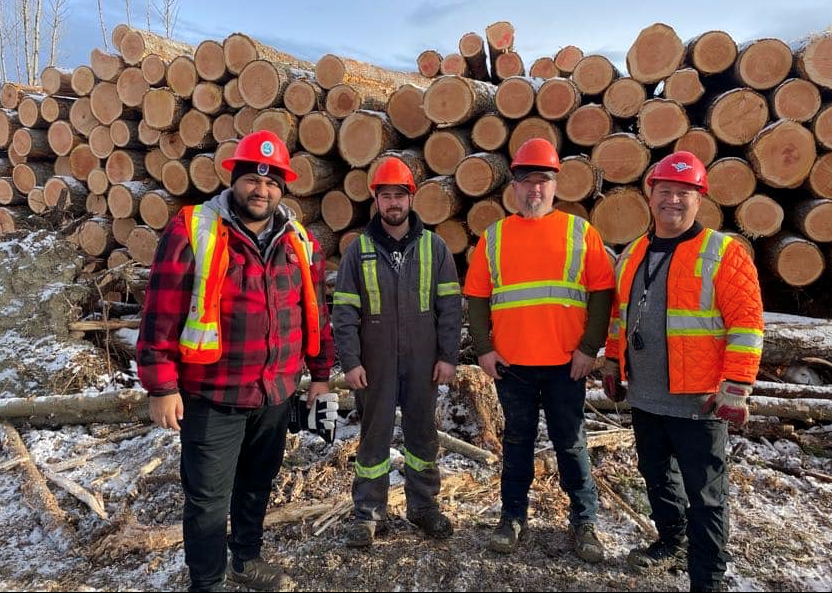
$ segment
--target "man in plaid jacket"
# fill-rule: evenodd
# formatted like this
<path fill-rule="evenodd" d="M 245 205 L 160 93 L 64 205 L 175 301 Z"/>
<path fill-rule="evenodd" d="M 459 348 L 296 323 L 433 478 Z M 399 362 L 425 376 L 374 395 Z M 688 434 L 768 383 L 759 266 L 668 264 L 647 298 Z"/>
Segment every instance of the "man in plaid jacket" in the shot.
<path fill-rule="evenodd" d="M 316 240 L 299 225 L 286 207 L 279 205 L 286 183 L 295 180 L 285 145 L 272 132 L 254 132 L 240 141 L 233 157 L 222 164 L 232 171 L 232 187 L 200 206 L 184 208 L 164 230 L 151 271 L 137 349 L 139 376 L 150 397 L 150 418 L 160 426 L 181 431 L 181 476 L 185 497 L 183 524 L 186 559 L 190 572 L 192 590 L 218 590 L 225 578 L 227 561 L 226 524 L 230 507 L 232 562 L 227 577 L 251 588 L 276 590 L 285 585 L 285 576 L 260 558 L 263 524 L 272 481 L 281 466 L 292 399 L 304 362 L 312 376 L 308 405 L 328 390 L 328 379 L 334 360 L 334 345 L 324 295 L 324 257 Z"/>

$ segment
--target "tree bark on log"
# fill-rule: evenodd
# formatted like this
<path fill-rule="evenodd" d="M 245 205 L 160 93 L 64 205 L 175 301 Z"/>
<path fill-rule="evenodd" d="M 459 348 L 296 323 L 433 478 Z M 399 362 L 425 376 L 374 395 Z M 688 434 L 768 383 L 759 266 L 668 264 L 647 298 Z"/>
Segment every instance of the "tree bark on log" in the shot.
<path fill-rule="evenodd" d="M 115 218 L 112 222 L 112 229 L 113 237 L 118 245 L 126 247 L 128 243 L 131 232 L 135 229 L 138 223 L 134 218 Z"/>
<path fill-rule="evenodd" d="M 737 54 L 737 46 L 732 37 L 726 32 L 718 30 L 714 30 L 703 33 L 686 43 L 687 61 L 704 76 L 708 76 L 726 71 L 734 64 Z"/>
<path fill-rule="evenodd" d="M 807 179 L 817 155 L 814 137 L 802 124 L 788 120 L 781 120 L 764 128 L 749 145 L 747 153 L 749 162 L 758 178 L 769 186 L 777 188 L 797 188 Z"/>
<path fill-rule="evenodd" d="M 423 106 L 425 114 L 431 121 L 440 126 L 457 126 L 467 122 L 487 112 L 495 110 L 495 103 L 496 87 L 488 83 L 455 76 L 445 76 L 434 79 L 424 95 Z"/>
<path fill-rule="evenodd" d="M 300 59 L 290 54 L 272 48 L 245 34 L 237 32 L 227 36 L 223 42 L 223 50 L 226 67 L 233 74 L 238 74 L 251 62 L 263 59 L 301 70 L 313 71 L 316 65 L 311 62 Z"/>
<path fill-rule="evenodd" d="M 408 83 L 427 88 L 431 80 L 417 74 L 410 74 L 388 70 L 369 64 L 331 54 L 326 54 L 319 59 L 315 66 L 315 78 L 321 87 L 328 90 L 339 84 L 365 84 L 387 89 L 388 96 L 400 86 Z"/>
<path fill-rule="evenodd" d="M 781 230 L 784 217 L 784 211 L 781 205 L 771 198 L 762 194 L 755 194 L 741 203 L 735 211 L 734 215 L 737 228 L 745 235 L 753 239 L 772 236 Z"/>
<path fill-rule="evenodd" d="M 510 179 L 509 164 L 505 156 L 495 153 L 480 152 L 466 157 L 459 165 L 454 175 L 456 183 L 462 193 L 472 197 L 483 197 L 492 193 L 503 186 Z"/>
<path fill-rule="evenodd" d="M 433 225 L 441 223 L 453 217 L 461 212 L 465 201 L 456 185 L 452 176 L 442 176 L 429 179 L 420 185 L 414 197 L 413 207 L 424 223 Z"/>
<path fill-rule="evenodd" d="M 764 262 L 769 269 L 779 278 L 789 285 L 797 287 L 806 286 L 816 281 L 822 274 L 825 268 L 825 257 L 816 244 L 792 233 L 783 232 L 763 241 Z"/>
<path fill-rule="evenodd" d="M 65 96 L 73 94 L 71 83 L 72 70 L 49 65 L 42 70 L 41 75 L 41 84 L 44 90 L 47 95 L 60 95 Z"/>
<path fill-rule="evenodd" d="M 571 202 L 579 202 L 591 196 L 600 192 L 603 177 L 601 171 L 584 155 L 565 157 L 561 162 L 561 169 L 558 175 L 556 197 L 560 200 Z"/>
<path fill-rule="evenodd" d="M 627 69 L 631 76 L 640 83 L 647 85 L 654 84 L 668 77 L 675 71 L 682 67 L 686 52 L 686 48 L 674 30 L 669 26 L 662 23 L 655 23 L 641 31 L 628 51 L 626 58 Z"/>
<path fill-rule="evenodd" d="M 704 128 L 698 127 L 691 127 L 688 132 L 676 141 L 673 146 L 673 152 L 685 150 L 692 153 L 700 159 L 707 168 L 716 157 L 718 148 L 716 139 L 710 131 Z"/>
<path fill-rule="evenodd" d="M 809 357 L 819 358 L 832 361 L 832 321 L 806 318 L 800 318 L 792 319 L 787 316 L 778 316 L 772 320 L 767 313 L 765 323 L 764 343 L 762 359 L 762 365 L 770 367 L 775 366 L 787 367 L 800 362 Z"/>
<path fill-rule="evenodd" d="M 15 132 L 12 142 L 12 147 L 19 155 L 27 157 L 27 163 L 29 159 L 36 160 L 45 159 L 54 157 L 48 142 L 48 135 L 47 130 L 37 129 L 21 128 Z"/>
<path fill-rule="evenodd" d="M 18 191 L 23 194 L 28 194 L 35 186 L 42 187 L 45 183 L 54 173 L 53 167 L 50 163 L 42 162 L 32 162 L 14 166 L 12 177 L 13 182 Z"/>
<path fill-rule="evenodd" d="M 815 199 L 813 200 L 804 200 L 794 203 L 789 210 L 789 219 L 792 225 L 796 228 L 807 238 L 813 241 L 825 243 L 832 242 L 832 199 Z"/>
<path fill-rule="evenodd" d="M 736 157 L 726 157 L 713 162 L 708 169 L 709 195 L 714 201 L 723 206 L 737 206 L 753 195 L 757 186 L 757 178 L 747 161 Z"/>
<path fill-rule="evenodd" d="M 470 134 L 471 143 L 480 150 L 494 152 L 500 150 L 508 141 L 510 134 L 510 128 L 507 122 L 496 113 L 490 113 L 482 116 L 476 120 Z"/>
<path fill-rule="evenodd" d="M 42 117 L 41 110 L 41 106 L 43 102 L 47 97 L 44 95 L 39 95 L 29 94 L 22 99 L 18 106 L 18 117 L 22 125 L 25 127 L 34 129 L 38 128 L 47 128 L 49 123 Z"/>
<path fill-rule="evenodd" d="M 411 84 L 407 84 L 398 88 L 389 98 L 386 110 L 394 127 L 406 138 L 413 140 L 421 139 L 428 134 L 432 126 L 432 122 L 427 117 L 422 109 L 425 89 Z"/>
<path fill-rule="evenodd" d="M 87 189 L 84 184 L 73 177 L 69 176 L 52 176 L 44 185 L 44 201 L 48 207 L 61 210 L 75 216 L 81 215 L 85 210 L 85 204 L 87 193 Z"/>
<path fill-rule="evenodd" d="M 26 196 L 15 187 L 12 177 L 0 177 L 0 206 L 16 206 L 26 204 Z"/>
<path fill-rule="evenodd" d="M 470 32 L 463 35 L 460 39 L 458 47 L 460 53 L 466 61 L 471 78 L 485 81 L 489 79 L 488 67 L 484 41 L 481 36 L 473 32 Z"/>
<path fill-rule="evenodd" d="M 590 213 L 590 222 L 599 232 L 605 243 L 625 245 L 647 231 L 652 217 L 645 197 L 636 186 L 617 186 L 606 192 L 605 196 L 597 200 Z"/>
<path fill-rule="evenodd" d="M 296 196 L 305 197 L 325 192 L 333 188 L 341 182 L 345 174 L 344 165 L 339 161 L 322 159 L 309 153 L 299 152 L 290 159 L 290 166 L 298 175 L 298 179 L 287 184 L 290 193 Z"/>
<path fill-rule="evenodd" d="M 22 128 L 22 124 L 20 123 L 17 111 L 5 110 L 0 110 L 0 148 L 7 148 L 12 142 L 13 137 L 16 131 Z"/>
<path fill-rule="evenodd" d="M 40 107 L 41 114 L 45 121 L 50 124 L 60 120 L 68 120 L 71 107 L 77 98 L 71 97 L 53 97 L 51 96 L 44 99 Z"/>
<path fill-rule="evenodd" d="M 593 147 L 591 161 L 594 166 L 601 170 L 604 180 L 616 184 L 626 184 L 633 183 L 639 180 L 649 164 L 652 156 L 646 145 L 633 134 L 627 133 L 616 133 L 606 137 Z"/>
<path fill-rule="evenodd" d="M 292 210 L 301 224 L 308 225 L 321 219 L 323 206 L 322 200 L 316 197 L 302 198 L 290 195 L 282 197 L 281 202 Z"/>
<path fill-rule="evenodd" d="M 318 221 L 307 225 L 307 229 L 318 241 L 324 254 L 328 258 L 334 255 L 337 251 L 339 247 L 339 240 L 337 235 L 322 221 Z"/>
<path fill-rule="evenodd" d="M 469 139 L 471 134 L 467 128 L 449 128 L 434 131 L 425 142 L 424 147 L 425 160 L 429 168 L 439 175 L 453 175 L 459 165 L 466 156 L 474 153 L 474 149 Z"/>
<path fill-rule="evenodd" d="M 126 63 L 133 66 L 140 64 L 145 57 L 151 54 L 157 55 L 162 59 L 169 62 L 179 55 L 193 56 L 194 48 L 190 45 L 162 37 L 149 31 L 131 28 L 124 32 L 120 46 L 120 52 Z"/>
<path fill-rule="evenodd" d="M 768 38 L 755 40 L 745 43 L 738 48 L 738 54 L 734 66 L 734 75 L 741 85 L 758 90 L 767 90 L 775 87 L 786 79 L 793 66 L 793 54 L 788 45 L 777 39 Z"/>
<path fill-rule="evenodd" d="M 139 214 L 142 197 L 147 193 L 158 189 L 158 186 L 154 183 L 142 181 L 129 181 L 115 184 L 110 188 L 107 199 L 109 211 L 114 218 L 134 218 Z"/>

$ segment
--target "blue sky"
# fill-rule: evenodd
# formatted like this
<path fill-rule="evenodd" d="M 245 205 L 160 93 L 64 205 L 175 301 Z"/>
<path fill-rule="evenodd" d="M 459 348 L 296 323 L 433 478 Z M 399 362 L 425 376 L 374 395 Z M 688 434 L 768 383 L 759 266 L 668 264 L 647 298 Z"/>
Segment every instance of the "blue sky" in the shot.
<path fill-rule="evenodd" d="M 485 26 L 503 19 L 513 23 L 516 30 L 515 47 L 529 67 L 537 57 L 553 55 L 562 45 L 577 45 L 587 54 L 604 54 L 623 69 L 625 53 L 641 29 L 655 22 L 668 23 L 685 40 L 713 28 L 727 31 L 738 42 L 774 36 L 787 42 L 831 26 L 832 14 L 828 0 L 676 1 L 642 0 L 630 3 L 592 0 L 561 0 L 537 1 L 515 0 L 416 0 L 410 3 L 345 0 L 340 2 L 265 0 L 182 0 L 175 38 L 195 45 L 206 39 L 221 40 L 232 32 L 241 31 L 279 49 L 314 62 L 325 53 L 334 53 L 400 70 L 415 70 L 415 58 L 424 49 L 435 49 L 444 54 L 456 51 L 459 37 L 470 30 L 484 35 Z M 71 8 L 65 30 L 65 41 L 59 65 L 73 67 L 88 63 L 91 49 L 104 47 L 95 0 L 70 0 Z M 126 22 L 124 0 L 103 0 L 108 34 L 117 23 Z M 146 27 L 145 8 L 147 0 L 130 0 L 133 26 Z M 158 32 L 163 28 L 154 13 L 151 27 Z"/>

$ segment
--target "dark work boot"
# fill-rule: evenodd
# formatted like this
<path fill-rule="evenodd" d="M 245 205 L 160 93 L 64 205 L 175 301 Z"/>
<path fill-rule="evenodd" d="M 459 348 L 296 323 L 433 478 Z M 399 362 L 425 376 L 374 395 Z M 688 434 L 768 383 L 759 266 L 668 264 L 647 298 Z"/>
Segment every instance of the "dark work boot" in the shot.
<path fill-rule="evenodd" d="M 368 520 L 355 519 L 348 527 L 345 534 L 344 542 L 347 547 L 368 547 L 373 543 L 376 532 L 376 521 Z"/>
<path fill-rule="evenodd" d="M 629 554 L 627 560 L 628 565 L 638 573 L 667 570 L 672 571 L 684 571 L 687 563 L 687 538 L 680 541 L 672 541 L 658 540 L 645 548 L 634 548 Z"/>
<path fill-rule="evenodd" d="M 292 584 L 292 580 L 283 572 L 281 568 L 269 565 L 266 561 L 259 557 L 252 560 L 242 562 L 242 570 L 238 571 L 234 567 L 238 563 L 234 561 L 228 566 L 227 575 L 229 580 L 249 588 L 258 590 L 279 591 L 284 590 Z"/>
<path fill-rule="evenodd" d="M 527 532 L 527 521 L 524 519 L 505 517 L 505 516 L 500 519 L 498 524 L 492 533 L 489 542 L 488 547 L 492 550 L 503 553 L 509 553 L 514 551 L 517 547 L 519 542 L 525 539 Z"/>
<path fill-rule="evenodd" d="M 574 548 L 577 555 L 586 562 L 593 563 L 601 562 L 604 558 L 605 551 L 603 545 L 599 539 L 596 532 L 596 524 L 589 522 L 570 526 L 570 532 L 574 539 Z"/>
<path fill-rule="evenodd" d="M 451 536 L 454 532 L 454 528 L 450 520 L 437 509 L 431 509 L 420 515 L 416 516 L 407 515 L 408 520 L 417 526 L 428 536 L 435 539 L 445 539 Z"/>

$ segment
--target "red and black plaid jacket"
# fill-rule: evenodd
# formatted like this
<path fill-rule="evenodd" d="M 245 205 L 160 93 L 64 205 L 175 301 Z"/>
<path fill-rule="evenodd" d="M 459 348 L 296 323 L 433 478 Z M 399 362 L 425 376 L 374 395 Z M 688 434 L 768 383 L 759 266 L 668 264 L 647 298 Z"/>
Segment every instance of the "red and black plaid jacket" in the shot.
<path fill-rule="evenodd" d="M 181 392 L 202 397 L 218 404 L 247 408 L 280 403 L 293 394 L 305 359 L 314 381 L 327 381 L 334 361 L 334 345 L 324 293 L 325 261 L 319 245 L 314 238 L 312 277 L 318 294 L 321 349 L 317 357 L 304 356 L 304 341 L 301 272 L 297 259 L 304 255 L 294 253 L 285 233 L 291 232 L 284 227 L 273 239 L 264 259 L 255 243 L 233 223 L 228 207 L 229 189 L 212 199 L 218 206 L 229 231 L 229 269 L 223 285 L 220 305 L 222 353 L 218 363 L 205 365 L 180 362 L 179 339 L 187 314 L 193 285 L 194 258 L 182 215 L 175 217 L 164 231 L 152 266 L 137 347 L 138 371 L 142 384 L 152 397 Z M 291 214 L 284 208 L 280 210 L 287 219 Z"/>

